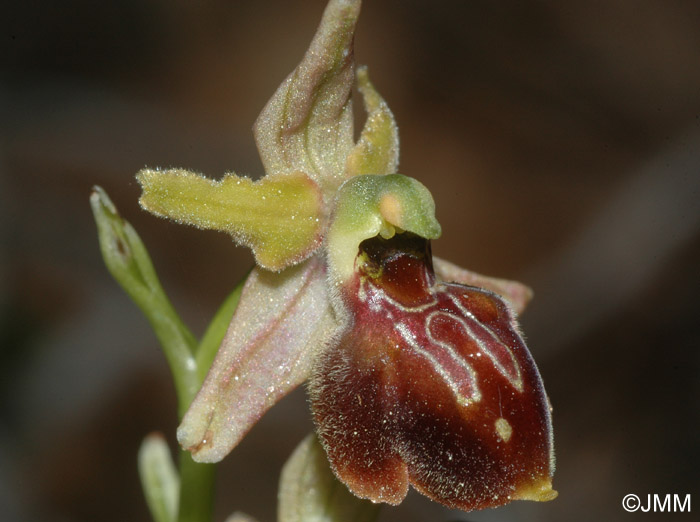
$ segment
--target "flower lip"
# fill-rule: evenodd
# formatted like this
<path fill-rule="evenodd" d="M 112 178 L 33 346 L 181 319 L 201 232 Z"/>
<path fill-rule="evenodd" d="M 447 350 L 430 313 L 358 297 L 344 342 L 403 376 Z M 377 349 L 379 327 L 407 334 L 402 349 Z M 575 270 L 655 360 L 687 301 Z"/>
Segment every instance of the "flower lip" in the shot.
<path fill-rule="evenodd" d="M 388 239 L 378 235 L 360 242 L 353 275 L 342 287 L 343 304 L 351 321 L 337 343 L 324 351 L 314 365 L 310 388 L 312 407 L 319 434 L 335 473 L 357 496 L 377 502 L 401 503 L 410 485 L 428 497 L 447 506 L 467 510 L 498 506 L 515 499 L 550 500 L 556 496 L 550 485 L 554 469 L 550 412 L 540 375 L 520 335 L 511 310 L 496 294 L 480 288 L 441 281 L 433 273 L 428 239 L 405 232 Z"/>

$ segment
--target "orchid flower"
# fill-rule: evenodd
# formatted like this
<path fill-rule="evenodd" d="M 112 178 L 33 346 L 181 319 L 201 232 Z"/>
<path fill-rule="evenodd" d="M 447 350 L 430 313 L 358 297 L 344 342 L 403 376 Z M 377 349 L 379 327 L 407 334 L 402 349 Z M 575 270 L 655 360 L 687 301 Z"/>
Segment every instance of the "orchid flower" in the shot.
<path fill-rule="evenodd" d="M 266 175 L 258 181 L 228 173 L 219 182 L 184 170 L 142 170 L 137 177 L 144 191 L 139 203 L 148 211 L 186 224 L 229 232 L 237 243 L 252 248 L 257 263 L 245 282 L 239 305 L 204 383 L 176 431 L 179 442 L 199 462 L 217 462 L 226 456 L 270 407 L 307 379 L 316 431 L 335 475 L 358 497 L 394 504 L 401 503 L 410 486 L 444 505 L 469 510 L 500 505 L 515 499 L 548 500 L 557 496 L 551 485 L 554 463 L 550 408 L 538 370 L 519 333 L 516 317 L 531 297 L 530 289 L 518 283 L 482 276 L 431 256 L 430 241 L 441 235 L 431 194 L 418 180 L 398 174 L 398 130 L 392 114 L 369 80 L 367 68 L 354 69 L 353 38 L 361 0 L 330 0 L 319 28 L 303 60 L 281 85 L 256 121 L 254 133 Z M 363 98 L 368 117 L 357 142 L 353 139 L 351 92 L 355 83 Z"/>

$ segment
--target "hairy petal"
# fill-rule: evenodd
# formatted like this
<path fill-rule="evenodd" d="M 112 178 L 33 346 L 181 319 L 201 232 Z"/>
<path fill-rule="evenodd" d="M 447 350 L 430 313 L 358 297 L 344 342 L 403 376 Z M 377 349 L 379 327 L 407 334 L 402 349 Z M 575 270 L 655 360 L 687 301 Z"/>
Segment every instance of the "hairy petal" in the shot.
<path fill-rule="evenodd" d="M 359 497 L 397 505 L 405 497 L 409 485 L 430 498 L 449 507 L 470 510 L 498 506 L 516 499 L 549 500 L 557 496 L 551 485 L 554 463 L 551 423 L 548 402 L 539 373 L 519 333 L 510 309 L 498 296 L 484 289 L 437 281 L 432 271 L 428 241 L 405 233 L 391 239 L 373 238 L 362 243 L 356 265 L 357 277 L 341 291 L 352 321 L 337 345 L 323 352 L 315 366 L 310 387 L 313 411 L 319 435 L 336 475 Z"/>
<path fill-rule="evenodd" d="M 358 142 L 348 157 L 346 165 L 346 177 L 368 174 L 392 174 L 398 172 L 399 152 L 399 140 L 398 129 L 393 115 L 385 101 L 378 93 L 370 81 L 367 66 L 357 68 L 357 83 L 359 91 L 362 95 L 367 113 L 367 119 Z"/>
<path fill-rule="evenodd" d="M 267 176 L 258 181 L 230 174 L 218 181 L 182 169 L 162 170 L 145 169 L 136 175 L 144 191 L 139 201 L 143 208 L 156 215 L 202 228 L 228 232 L 239 243 L 251 248 L 259 265 L 270 270 L 279 270 L 306 259 L 318 248 L 321 242 L 322 214 L 322 196 L 316 183 L 303 173 L 296 172 L 285 175 Z"/>
<path fill-rule="evenodd" d="M 337 337 L 338 325 L 328 304 L 325 286 L 325 271 L 320 257 L 313 257 L 307 261 L 277 274 L 256 268 L 249 277 L 243 290 L 240 302 L 217 355 L 201 389 L 194 400 L 177 431 L 177 439 L 183 447 L 191 452 L 194 459 L 201 462 L 217 462 L 230 452 L 258 419 L 275 403 L 306 379 L 309 374 L 314 353 Z"/>
<path fill-rule="evenodd" d="M 433 263 L 436 276 L 440 279 L 446 282 L 453 282 L 487 289 L 499 295 L 509 303 L 515 313 L 519 314 L 523 312 L 527 305 L 533 297 L 533 292 L 531 288 L 519 282 L 515 281 L 490 277 L 479 274 L 460 267 L 450 262 L 437 257 L 433 257 Z"/>
<path fill-rule="evenodd" d="M 302 171 L 308 174 L 326 191 L 332 191 L 342 182 L 346 158 L 353 146 L 352 106 L 350 97 L 354 73 L 353 42 L 354 29 L 360 9 L 361 0 L 331 0 L 326 8 L 319 28 L 303 60 L 281 85 L 263 110 L 255 124 L 254 131 L 261 159 L 268 174 Z"/>

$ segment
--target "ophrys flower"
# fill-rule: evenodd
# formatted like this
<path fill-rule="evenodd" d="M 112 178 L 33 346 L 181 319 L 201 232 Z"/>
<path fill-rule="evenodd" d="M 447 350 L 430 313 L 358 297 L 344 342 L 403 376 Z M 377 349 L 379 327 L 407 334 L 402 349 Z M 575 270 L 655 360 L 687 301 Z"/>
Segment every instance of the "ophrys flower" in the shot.
<path fill-rule="evenodd" d="M 261 114 L 253 129 L 266 174 L 259 182 L 231 174 L 216 182 L 183 170 L 144 170 L 137 176 L 143 188 L 142 206 L 153 213 L 205 228 L 223 230 L 254 251 L 257 265 L 248 278 L 239 305 L 209 375 L 178 429 L 178 441 L 201 462 L 220 461 L 274 403 L 309 377 L 314 419 L 334 472 L 357 496 L 396 505 L 405 497 L 409 484 L 439 502 L 466 510 L 503 504 L 512 499 L 548 500 L 557 494 L 551 488 L 553 453 L 549 408 L 540 377 L 514 320 L 531 295 L 520 283 L 487 278 L 431 257 L 429 241 L 441 235 L 431 194 L 419 181 L 398 174 L 398 131 L 391 112 L 369 81 L 365 68 L 355 72 L 352 44 L 360 0 L 331 0 L 315 37 L 302 62 L 283 83 Z M 354 142 L 350 94 L 355 78 L 369 115 L 358 141 Z"/>

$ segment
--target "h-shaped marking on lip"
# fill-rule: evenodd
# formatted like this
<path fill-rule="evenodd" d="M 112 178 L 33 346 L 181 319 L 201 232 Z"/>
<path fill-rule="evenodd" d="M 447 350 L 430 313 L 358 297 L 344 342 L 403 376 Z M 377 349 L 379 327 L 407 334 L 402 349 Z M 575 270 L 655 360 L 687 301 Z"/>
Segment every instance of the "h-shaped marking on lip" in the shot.
<path fill-rule="evenodd" d="M 477 355 L 484 354 L 489 358 L 498 372 L 519 392 L 523 392 L 523 382 L 520 367 L 511 349 L 487 326 L 478 321 L 474 316 L 454 295 L 446 295 L 463 316 L 449 310 L 439 309 L 429 311 L 424 321 L 423 331 L 414 333 L 406 323 L 398 321 L 394 327 L 412 350 L 426 359 L 435 371 L 450 388 L 461 405 L 466 406 L 480 401 L 482 396 L 478 383 L 478 376 L 476 371 L 454 345 L 436 337 L 431 327 L 436 319 L 442 317 L 455 322 L 475 344 L 478 350 Z M 366 288 L 363 280 L 361 286 L 360 299 L 371 303 L 375 312 L 381 309 L 380 301 L 403 313 L 416 314 L 426 312 L 438 304 L 438 300 L 432 290 L 430 293 L 433 298 L 430 302 L 414 307 L 407 307 L 388 296 L 382 289 L 370 284 Z M 500 359 L 494 351 L 494 347 L 502 352 Z M 388 317 L 393 318 L 395 314 L 385 309 Z M 417 334 L 422 334 L 423 339 L 418 339 Z M 503 360 L 504 354 L 508 360 Z"/>

